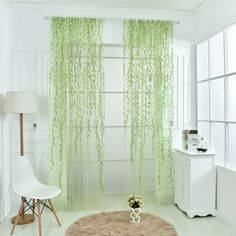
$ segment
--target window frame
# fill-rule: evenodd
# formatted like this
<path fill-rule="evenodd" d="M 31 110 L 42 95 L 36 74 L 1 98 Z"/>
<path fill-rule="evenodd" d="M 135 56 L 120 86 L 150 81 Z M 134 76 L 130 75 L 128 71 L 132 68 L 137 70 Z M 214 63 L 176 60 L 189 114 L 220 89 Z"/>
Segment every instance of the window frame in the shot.
<path fill-rule="evenodd" d="M 227 54 L 227 39 L 226 37 L 227 31 L 232 25 L 225 29 L 206 39 L 198 43 L 197 42 L 197 47 L 201 46 L 202 43 L 207 43 L 208 57 L 208 79 L 201 79 L 196 76 L 197 90 L 197 95 L 198 97 L 197 102 L 198 104 L 199 98 L 199 85 L 202 83 L 209 83 L 209 92 L 208 90 L 209 102 L 208 106 L 209 112 L 209 119 L 199 119 L 199 108 L 197 104 L 197 119 L 198 127 L 203 124 L 208 125 L 209 123 L 209 146 L 212 150 L 213 137 L 212 136 L 212 130 L 213 124 L 217 124 L 222 123 L 224 124 L 224 165 L 222 166 L 232 169 L 236 170 L 236 168 L 232 168 L 229 164 L 229 128 L 231 124 L 236 125 L 236 121 L 228 120 L 228 107 L 229 109 L 228 102 L 229 97 L 228 90 L 228 81 L 231 76 L 235 76 L 236 80 L 236 67 L 234 72 L 227 72 L 228 64 L 227 66 L 228 61 Z M 210 52 L 210 40 L 215 36 L 220 35 L 218 34 L 223 33 L 223 61 L 224 71 L 223 75 L 212 77 L 210 75 L 210 67 L 211 63 Z M 224 103 L 224 119 L 220 120 L 213 120 L 211 114 L 211 106 L 212 108 L 211 97 L 212 92 L 211 89 L 211 82 L 218 79 L 223 79 L 224 87 L 224 97 L 223 95 Z M 202 60 L 199 58 L 197 53 L 196 54 L 196 63 Z M 202 67 L 197 64 L 196 68 L 197 68 L 197 74 L 199 73 L 198 68 Z M 196 53 L 197 51 L 198 53 L 198 48 L 197 48 Z M 235 58 L 236 60 L 236 55 Z"/>

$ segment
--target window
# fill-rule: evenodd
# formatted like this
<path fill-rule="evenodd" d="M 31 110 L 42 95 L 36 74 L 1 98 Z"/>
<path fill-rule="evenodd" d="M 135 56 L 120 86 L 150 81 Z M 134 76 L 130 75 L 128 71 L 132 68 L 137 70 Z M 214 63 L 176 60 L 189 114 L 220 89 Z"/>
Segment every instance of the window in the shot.
<path fill-rule="evenodd" d="M 220 79 L 211 80 L 210 83 L 210 119 L 216 121 L 224 121 L 225 114 L 224 107 L 224 78 L 218 78 Z"/>
<path fill-rule="evenodd" d="M 223 32 L 221 32 L 216 35 L 210 38 L 209 41 L 209 56 L 210 62 L 209 60 L 210 72 L 210 78 L 221 76 L 224 74 L 224 41 Z"/>
<path fill-rule="evenodd" d="M 199 119 L 204 120 L 209 120 L 209 82 L 207 81 L 208 82 L 199 83 L 198 88 L 199 93 L 198 94 L 198 111 Z"/>
<path fill-rule="evenodd" d="M 236 137 L 236 124 L 229 124 L 228 127 L 228 156 L 226 166 L 233 169 L 236 169 L 236 147 L 235 143 Z"/>
<path fill-rule="evenodd" d="M 217 164 L 229 167 L 236 170 L 236 147 L 235 143 L 236 137 L 236 94 L 235 90 L 236 86 L 236 24 L 202 42 L 197 45 L 197 60 L 198 104 L 198 126 L 199 134 L 204 137 L 213 151 L 217 154 L 215 162 Z"/>
<path fill-rule="evenodd" d="M 197 50 L 197 75 L 198 81 L 201 81 L 209 78 L 209 62 L 208 57 L 209 59 L 208 45 L 208 41 L 206 41 L 198 45 Z"/>
<path fill-rule="evenodd" d="M 211 125 L 211 146 L 213 150 L 217 153 L 215 161 L 216 164 L 224 165 L 225 163 L 225 125 L 224 123 L 212 122 Z"/>
<path fill-rule="evenodd" d="M 229 76 L 227 79 L 227 120 L 230 121 L 236 121 L 236 104 L 236 75 L 232 76 Z"/>
<path fill-rule="evenodd" d="M 236 71 L 236 62 L 235 58 L 236 52 L 236 25 L 234 25 L 225 30 L 225 34 L 226 48 L 225 54 L 226 58 L 226 71 L 227 73 L 231 73 Z"/>

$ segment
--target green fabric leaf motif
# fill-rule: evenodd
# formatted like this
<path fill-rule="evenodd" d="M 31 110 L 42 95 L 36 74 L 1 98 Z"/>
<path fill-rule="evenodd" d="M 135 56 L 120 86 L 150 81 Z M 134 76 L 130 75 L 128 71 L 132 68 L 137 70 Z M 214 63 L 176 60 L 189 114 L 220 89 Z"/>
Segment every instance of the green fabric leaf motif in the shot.
<path fill-rule="evenodd" d="M 102 20 L 98 19 L 72 18 L 67 18 L 53 17 L 51 21 L 50 81 L 49 85 L 50 101 L 50 155 L 51 173 L 54 183 L 61 186 L 64 194 L 65 206 L 67 195 L 67 165 L 69 160 L 79 159 L 85 161 L 89 161 L 89 152 L 91 140 L 94 138 L 96 149 L 98 164 L 98 182 L 101 192 L 103 192 L 103 163 L 104 159 L 103 148 L 104 124 L 104 82 L 103 59 L 102 32 Z"/>
<path fill-rule="evenodd" d="M 172 183 L 172 139 L 173 117 L 173 23 L 166 21 L 142 20 L 125 20 L 124 25 L 124 105 L 124 121 L 126 129 L 130 129 L 130 160 L 139 164 L 139 177 L 138 181 L 139 189 L 141 189 L 143 174 L 143 165 L 145 157 L 145 151 L 144 151 L 148 136 L 152 135 L 152 147 L 156 165 L 156 194 L 159 202 L 165 202 L 167 198 L 171 195 Z"/>

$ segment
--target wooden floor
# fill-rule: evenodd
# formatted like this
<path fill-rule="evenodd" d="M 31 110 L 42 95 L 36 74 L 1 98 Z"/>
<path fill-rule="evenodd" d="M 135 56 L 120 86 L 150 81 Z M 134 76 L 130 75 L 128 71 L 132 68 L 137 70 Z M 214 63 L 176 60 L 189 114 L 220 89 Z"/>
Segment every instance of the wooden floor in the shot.
<path fill-rule="evenodd" d="M 175 226 L 179 236 L 236 236 L 236 232 L 234 232 L 224 223 L 215 217 L 198 217 L 190 219 L 174 205 L 162 206 L 164 205 L 149 205 L 148 207 L 144 207 L 141 211 L 157 215 L 163 218 L 168 221 Z M 59 211 L 58 214 L 62 224 L 62 226 L 58 227 L 55 218 L 51 212 L 45 211 L 43 214 L 42 224 L 43 226 L 43 236 L 64 236 L 65 231 L 67 227 L 80 217 L 97 212 L 95 211 L 70 212 L 64 213 Z M 17 236 L 38 236 L 37 221 L 31 224 L 23 226 L 17 226 L 14 235 Z M 8 217 L 0 226 L 0 236 L 5 236 L 9 235 L 12 226 L 10 220 L 14 213 L 11 213 Z M 117 209 L 111 208 L 108 210 L 119 210 Z"/>

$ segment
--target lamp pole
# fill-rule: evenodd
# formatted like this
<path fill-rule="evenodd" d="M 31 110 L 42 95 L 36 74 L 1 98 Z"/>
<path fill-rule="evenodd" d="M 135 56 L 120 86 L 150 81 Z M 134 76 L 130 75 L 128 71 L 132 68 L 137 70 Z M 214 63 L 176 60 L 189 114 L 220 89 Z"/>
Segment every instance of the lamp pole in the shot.
<path fill-rule="evenodd" d="M 23 205 L 21 212 L 20 218 L 17 224 L 20 225 L 28 224 L 33 222 L 35 219 L 34 215 L 32 214 L 25 214 L 25 198 L 23 197 L 21 197 L 21 201 Z M 23 113 L 20 113 L 20 156 L 24 157 L 24 135 L 23 131 L 24 125 L 24 117 Z M 13 225 L 16 220 L 17 216 L 14 216 L 11 221 Z M 33 203 L 34 205 L 34 200 Z"/>
<path fill-rule="evenodd" d="M 30 92 L 17 91 L 15 92 L 7 92 L 4 105 L 4 112 L 7 113 L 14 113 L 19 115 L 20 135 L 20 156 L 23 157 L 24 155 L 24 114 L 33 114 L 37 113 L 37 102 L 36 95 Z M 26 214 L 27 209 L 26 208 L 27 202 L 26 198 L 22 196 L 21 199 L 21 205 L 22 205 L 20 217 L 17 224 L 27 224 L 33 222 L 35 219 L 34 214 Z M 12 222 L 14 225 L 14 221 L 15 223 L 17 217 L 16 216 L 12 218 Z M 33 206 L 34 204 L 34 199 L 33 201 Z"/>
<path fill-rule="evenodd" d="M 20 113 L 20 155 L 23 156 L 24 156 L 24 142 L 23 127 L 23 113 Z"/>

